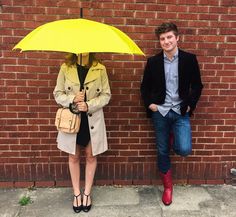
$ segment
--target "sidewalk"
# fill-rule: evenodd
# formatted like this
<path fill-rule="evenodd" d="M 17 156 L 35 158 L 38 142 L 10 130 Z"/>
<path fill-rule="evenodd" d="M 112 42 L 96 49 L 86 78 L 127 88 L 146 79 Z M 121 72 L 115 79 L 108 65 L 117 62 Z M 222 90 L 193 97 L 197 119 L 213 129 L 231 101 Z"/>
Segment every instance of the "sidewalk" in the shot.
<path fill-rule="evenodd" d="M 93 207 L 89 213 L 82 213 L 77 214 L 72 211 L 72 195 L 71 188 L 39 188 L 31 190 L 26 188 L 16 189 L 0 189 L 0 217 L 70 217 L 74 216 L 89 217 L 236 217 L 236 187 L 228 185 L 216 185 L 186 186 L 174 185 L 174 199 L 172 204 L 167 207 L 162 204 L 161 199 L 162 186 L 101 186 L 95 186 L 93 190 Z M 29 196 L 33 202 L 25 206 L 20 206 L 18 203 L 22 196 Z"/>

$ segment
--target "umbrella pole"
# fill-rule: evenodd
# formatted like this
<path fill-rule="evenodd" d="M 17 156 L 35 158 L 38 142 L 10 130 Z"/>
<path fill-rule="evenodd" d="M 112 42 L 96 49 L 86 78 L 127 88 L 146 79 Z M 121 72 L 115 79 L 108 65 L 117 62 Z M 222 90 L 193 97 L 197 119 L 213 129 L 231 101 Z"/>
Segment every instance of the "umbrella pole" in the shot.
<path fill-rule="evenodd" d="M 83 18 L 83 8 L 81 6 L 80 11 L 80 18 Z M 80 65 L 82 65 L 82 54 L 80 52 Z"/>
<path fill-rule="evenodd" d="M 83 8 L 80 8 L 80 18 L 83 18 Z"/>
<path fill-rule="evenodd" d="M 83 9 L 81 6 L 80 11 L 80 18 L 83 18 Z M 80 65 L 82 65 L 82 53 L 78 54 L 80 55 Z M 80 88 L 80 91 L 84 90 L 83 89 L 82 85 Z"/>

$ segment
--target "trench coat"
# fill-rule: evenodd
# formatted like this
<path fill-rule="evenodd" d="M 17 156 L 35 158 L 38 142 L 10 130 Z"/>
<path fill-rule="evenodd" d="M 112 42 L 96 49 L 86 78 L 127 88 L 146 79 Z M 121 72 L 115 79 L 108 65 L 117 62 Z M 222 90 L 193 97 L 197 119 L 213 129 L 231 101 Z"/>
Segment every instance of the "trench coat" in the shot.
<path fill-rule="evenodd" d="M 90 67 L 84 82 L 84 89 L 86 93 L 86 102 L 88 106 L 88 112 L 87 110 L 89 128 L 91 141 L 92 152 L 93 156 L 95 156 L 106 151 L 108 148 L 106 129 L 104 118 L 103 107 L 109 103 L 111 96 L 110 88 L 105 66 L 99 63 Z M 53 94 L 56 101 L 58 105 L 65 107 L 69 107 L 69 104 L 72 103 L 76 93 L 80 91 L 80 83 L 79 79 L 76 65 L 68 66 L 65 63 L 61 65 L 61 67 L 57 78 L 57 82 Z M 76 133 L 72 134 L 66 133 L 59 131 L 57 138 L 57 147 L 61 150 L 67 153 L 75 154 L 76 150 Z"/>

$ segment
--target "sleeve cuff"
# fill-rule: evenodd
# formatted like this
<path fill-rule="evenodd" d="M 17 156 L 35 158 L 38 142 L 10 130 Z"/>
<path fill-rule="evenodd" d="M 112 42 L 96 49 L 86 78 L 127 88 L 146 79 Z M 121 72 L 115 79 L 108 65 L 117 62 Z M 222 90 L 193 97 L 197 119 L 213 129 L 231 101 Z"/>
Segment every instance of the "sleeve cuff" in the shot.
<path fill-rule="evenodd" d="M 69 98 L 69 103 L 73 103 L 73 101 L 75 97 L 75 95 L 70 95 Z"/>

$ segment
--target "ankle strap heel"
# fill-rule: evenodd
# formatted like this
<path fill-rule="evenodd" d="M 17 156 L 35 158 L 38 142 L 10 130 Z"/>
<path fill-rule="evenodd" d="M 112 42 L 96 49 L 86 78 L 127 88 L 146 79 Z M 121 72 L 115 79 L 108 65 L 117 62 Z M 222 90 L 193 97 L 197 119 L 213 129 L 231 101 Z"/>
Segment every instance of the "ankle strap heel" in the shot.
<path fill-rule="evenodd" d="M 82 195 L 80 194 L 78 195 L 74 195 L 74 198 L 76 198 L 76 205 L 78 206 L 74 206 L 73 204 L 73 209 L 75 213 L 79 213 L 82 209 L 83 207 L 81 202 L 81 205 L 78 205 L 78 197 Z"/>
<path fill-rule="evenodd" d="M 86 198 L 86 203 L 87 204 L 83 205 L 83 211 L 85 212 L 89 212 L 92 206 L 92 202 L 89 206 L 88 203 L 88 197 L 90 197 L 90 194 L 86 195 L 85 193 L 83 194 Z"/>

